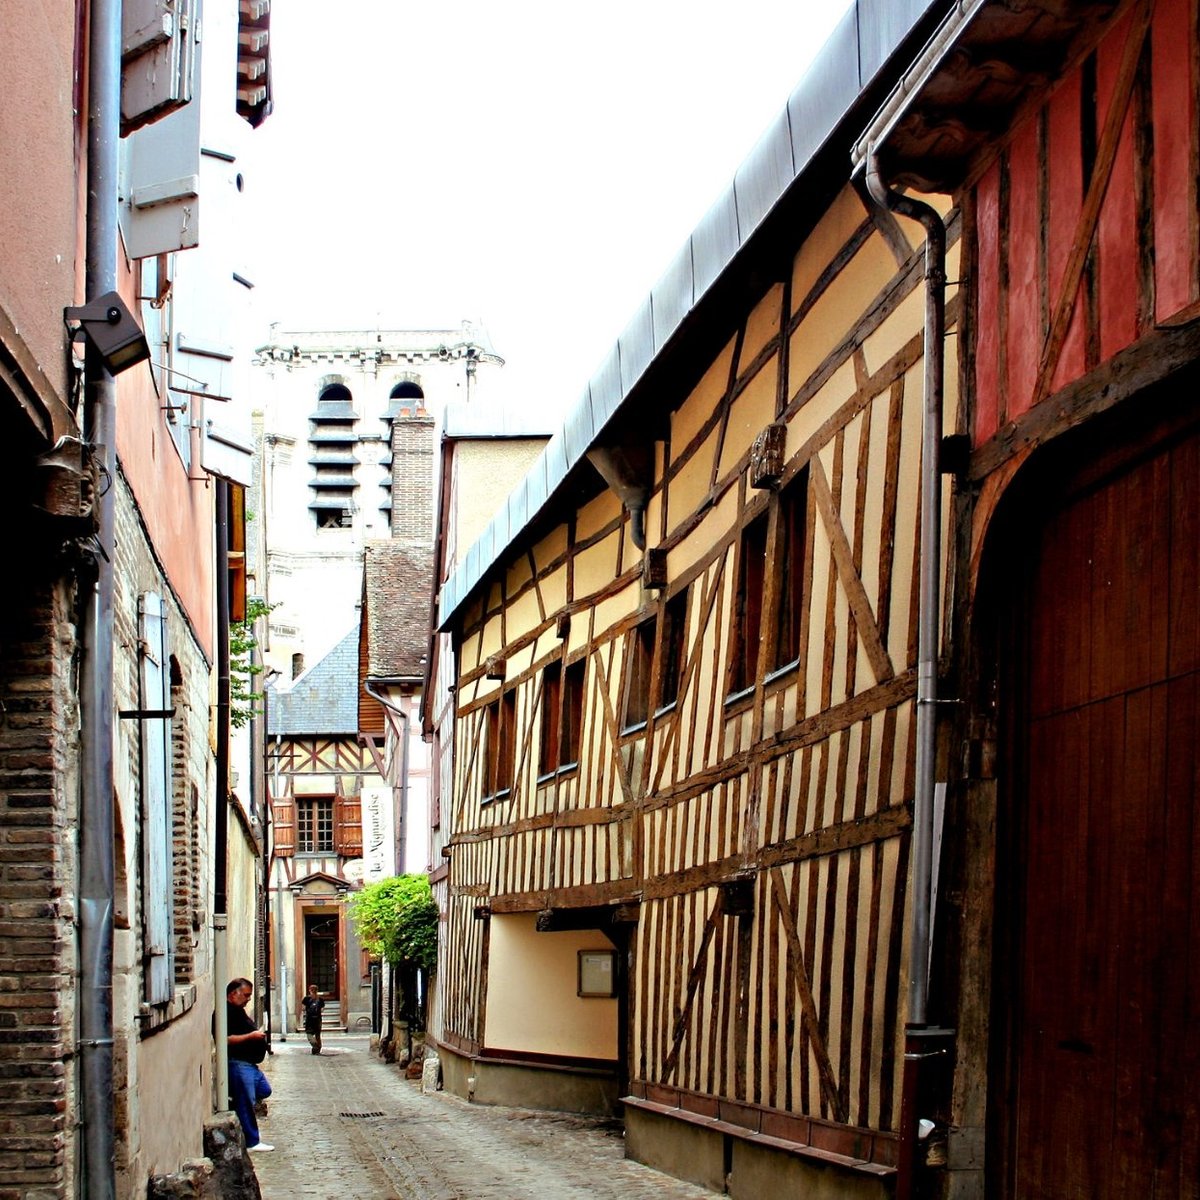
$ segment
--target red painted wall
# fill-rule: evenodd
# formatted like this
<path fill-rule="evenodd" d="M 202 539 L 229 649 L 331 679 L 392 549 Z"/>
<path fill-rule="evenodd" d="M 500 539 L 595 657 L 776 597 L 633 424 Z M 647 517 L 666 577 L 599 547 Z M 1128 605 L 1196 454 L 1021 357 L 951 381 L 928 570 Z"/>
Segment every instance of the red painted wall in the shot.
<path fill-rule="evenodd" d="M 1093 240 L 1096 312 L 1090 315 L 1087 276 L 1078 287 L 1068 334 L 1049 393 L 1080 377 L 1087 368 L 1088 319 L 1093 319 L 1100 363 L 1129 346 L 1154 323 L 1170 323 L 1197 303 L 1200 287 L 1195 227 L 1197 203 L 1196 0 L 1158 0 L 1148 40 L 1152 74 L 1146 111 L 1154 146 L 1145 163 L 1138 162 L 1134 123 L 1138 112 L 1138 90 L 1123 123 L 1115 160 Z M 1033 404 L 1039 366 L 1084 202 L 1083 124 L 1087 117 L 1082 65 L 1056 89 L 1041 112 L 1031 113 L 993 164 L 973 187 L 976 222 L 976 313 L 974 441 L 980 445 Z M 1097 141 L 1108 111 L 1130 28 L 1128 15 L 1108 29 L 1095 54 Z M 1138 195 L 1146 191 L 1151 198 L 1149 232 L 1137 229 Z M 1153 290 L 1144 311 L 1138 312 L 1144 263 L 1151 263 Z M 1045 251 L 1038 246 L 1043 213 L 1049 230 Z M 1038 141 L 1042 122 L 1045 130 L 1045 181 Z M 1038 259 L 1046 258 L 1045 283 Z"/>
<path fill-rule="evenodd" d="M 140 364 L 118 377 L 117 420 L 117 457 L 139 504 L 148 533 L 167 575 L 195 627 L 199 643 L 211 661 L 213 654 L 213 537 L 214 505 L 212 484 L 205 479 L 190 480 L 165 424 L 148 365 Z M 133 283 L 137 268 L 126 265 L 120 273 L 122 294 L 132 311 L 137 311 Z M 200 477 L 203 473 L 195 464 L 191 473 Z"/>

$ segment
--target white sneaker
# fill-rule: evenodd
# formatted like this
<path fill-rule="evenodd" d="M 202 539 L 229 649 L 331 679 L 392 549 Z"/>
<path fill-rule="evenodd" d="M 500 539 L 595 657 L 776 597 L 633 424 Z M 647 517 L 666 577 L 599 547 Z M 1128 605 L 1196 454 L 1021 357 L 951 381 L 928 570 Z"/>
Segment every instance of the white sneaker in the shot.
<path fill-rule="evenodd" d="M 260 1142 L 247 1148 L 251 1152 L 267 1152 L 276 1150 L 274 1146 L 260 1141 Z"/>

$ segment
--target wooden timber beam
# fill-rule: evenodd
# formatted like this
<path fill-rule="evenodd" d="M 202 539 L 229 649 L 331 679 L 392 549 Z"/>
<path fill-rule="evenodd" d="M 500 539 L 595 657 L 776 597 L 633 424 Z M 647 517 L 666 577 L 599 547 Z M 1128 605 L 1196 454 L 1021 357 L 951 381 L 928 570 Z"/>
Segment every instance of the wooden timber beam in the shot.
<path fill-rule="evenodd" d="M 793 969 L 797 994 L 801 1005 L 803 1023 L 817 1068 L 822 1093 L 835 1119 L 840 1122 L 846 1122 L 848 1117 L 821 1031 L 819 1020 L 801 945 L 782 873 L 779 868 L 772 868 L 770 874 L 776 908 L 787 940 L 789 957 Z"/>

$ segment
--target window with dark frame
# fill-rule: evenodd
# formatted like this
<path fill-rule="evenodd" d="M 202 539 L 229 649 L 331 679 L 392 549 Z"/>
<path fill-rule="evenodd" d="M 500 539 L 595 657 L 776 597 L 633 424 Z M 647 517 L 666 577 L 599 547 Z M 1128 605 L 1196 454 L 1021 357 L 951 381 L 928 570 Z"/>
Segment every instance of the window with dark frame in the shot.
<path fill-rule="evenodd" d="M 629 730 L 645 724 L 649 716 L 651 692 L 651 680 L 656 624 L 654 618 L 636 625 L 628 634 L 626 679 L 622 717 L 622 730 Z"/>
<path fill-rule="evenodd" d="M 500 702 L 498 698 L 486 706 L 484 726 L 484 774 L 483 787 L 484 799 L 492 798 L 497 790 L 496 782 L 499 762 L 500 734 Z"/>
<path fill-rule="evenodd" d="M 484 798 L 488 799 L 507 792 L 512 788 L 515 754 L 515 692 L 508 690 L 487 706 L 485 725 L 485 763 Z"/>
<path fill-rule="evenodd" d="M 580 758 L 585 673 L 586 661 L 581 659 L 566 667 L 563 677 L 563 723 L 559 763 L 563 767 L 577 763 Z"/>
<path fill-rule="evenodd" d="M 539 763 L 539 774 L 545 775 L 557 769 L 559 758 L 559 748 L 562 670 L 559 661 L 547 665 L 543 673 L 541 709 L 541 733 Z"/>
<path fill-rule="evenodd" d="M 297 853 L 334 853 L 334 798 L 330 796 L 316 797 L 296 797 L 297 832 Z"/>
<path fill-rule="evenodd" d="M 544 669 L 543 680 L 541 736 L 539 763 L 539 772 L 542 777 L 557 770 L 577 765 L 580 753 L 583 707 L 583 692 L 586 662 L 581 659 L 563 668 L 560 662 L 551 663 Z"/>
<path fill-rule="evenodd" d="M 729 691 L 734 695 L 755 684 L 762 625 L 768 521 L 765 511 L 742 529 L 738 557 L 738 573 L 732 634 Z"/>
<path fill-rule="evenodd" d="M 808 488 L 808 471 L 806 467 L 780 494 L 778 539 L 774 567 L 778 583 L 774 642 L 768 670 L 778 670 L 797 662 L 800 652 L 801 606 L 805 560 Z"/>
<path fill-rule="evenodd" d="M 662 635 L 663 645 L 659 705 L 664 708 L 675 703 L 678 698 L 684 668 L 687 602 L 687 588 L 667 600 L 664 607 Z"/>
<path fill-rule="evenodd" d="M 502 695 L 500 703 L 500 736 L 496 786 L 497 794 L 510 791 L 514 782 L 516 739 L 516 700 L 515 691 L 509 690 Z"/>

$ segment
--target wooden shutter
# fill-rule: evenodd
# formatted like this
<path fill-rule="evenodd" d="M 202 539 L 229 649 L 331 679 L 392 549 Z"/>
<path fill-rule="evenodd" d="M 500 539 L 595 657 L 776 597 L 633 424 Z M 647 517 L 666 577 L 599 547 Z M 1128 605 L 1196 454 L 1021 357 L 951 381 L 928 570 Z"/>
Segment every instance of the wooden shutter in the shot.
<path fill-rule="evenodd" d="M 124 0 L 122 7 L 122 64 L 121 103 L 122 135 L 127 133 L 188 102 L 193 96 L 197 42 L 196 29 L 198 14 L 193 12 L 192 0 Z"/>
<path fill-rule="evenodd" d="M 294 800 L 290 797 L 272 799 L 273 847 L 273 852 L 276 857 L 294 857 L 296 845 L 296 810 Z"/>
<path fill-rule="evenodd" d="M 142 900 L 146 999 L 152 1004 L 167 1002 L 173 997 L 174 979 L 172 924 L 173 892 L 173 856 L 171 808 L 171 718 L 146 714 L 154 713 L 166 714 L 170 708 L 170 682 L 167 619 L 163 598 L 153 593 L 143 593 L 139 605 L 141 719 L 140 723 L 143 844 Z"/>
<path fill-rule="evenodd" d="M 335 799 L 334 816 L 334 837 L 336 854 L 346 858 L 361 858 L 363 853 L 362 813 L 361 798 L 358 794 L 346 797 L 340 796 Z"/>

